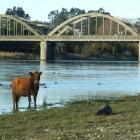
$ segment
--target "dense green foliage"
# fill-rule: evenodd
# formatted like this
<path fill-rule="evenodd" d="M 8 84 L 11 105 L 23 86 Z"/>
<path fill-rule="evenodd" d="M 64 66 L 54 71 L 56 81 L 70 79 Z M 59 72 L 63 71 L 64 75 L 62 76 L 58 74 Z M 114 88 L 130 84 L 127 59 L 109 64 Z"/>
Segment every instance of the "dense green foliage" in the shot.
<path fill-rule="evenodd" d="M 30 20 L 30 18 L 29 14 L 26 14 L 22 7 L 15 7 L 15 6 L 12 8 L 8 8 L 5 13 L 5 14 L 10 15 L 12 15 L 24 18 L 28 20 Z"/>

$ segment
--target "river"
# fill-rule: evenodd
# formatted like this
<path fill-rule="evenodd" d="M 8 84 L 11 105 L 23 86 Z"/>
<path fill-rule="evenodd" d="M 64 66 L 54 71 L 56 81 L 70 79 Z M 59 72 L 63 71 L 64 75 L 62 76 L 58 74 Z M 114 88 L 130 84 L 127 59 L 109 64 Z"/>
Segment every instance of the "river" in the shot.
<path fill-rule="evenodd" d="M 13 104 L 11 90 L 11 82 L 15 77 L 20 76 L 28 76 L 30 71 L 34 71 L 37 70 L 42 72 L 40 83 L 41 83 L 37 99 L 38 108 L 44 103 L 48 104 L 48 108 L 53 107 L 61 107 L 67 102 L 75 101 L 80 100 L 92 98 L 97 99 L 112 98 L 127 95 L 138 95 L 140 92 L 140 65 L 136 62 L 109 62 L 77 61 L 64 61 L 58 62 L 48 63 L 37 61 L 15 61 L 1 60 L 0 63 L 0 113 L 6 113 L 12 111 Z M 28 105 L 28 101 L 27 97 L 23 97 L 20 99 L 19 106 L 21 111 L 26 109 Z M 33 107 L 33 102 L 32 105 Z"/>

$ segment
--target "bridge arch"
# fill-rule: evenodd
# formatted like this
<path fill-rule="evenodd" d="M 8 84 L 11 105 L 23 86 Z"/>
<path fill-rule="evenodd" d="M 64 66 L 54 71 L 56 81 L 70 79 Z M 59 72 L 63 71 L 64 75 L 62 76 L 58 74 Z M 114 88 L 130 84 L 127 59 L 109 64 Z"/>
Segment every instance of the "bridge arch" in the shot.
<path fill-rule="evenodd" d="M 40 36 L 40 34 L 34 29 L 29 25 L 28 21 L 25 20 L 21 18 L 10 15 L 6 15 L 0 14 L 0 36 Z"/>
<path fill-rule="evenodd" d="M 73 34 L 70 35 L 75 35 L 75 33 L 74 33 L 76 29 L 76 24 L 82 24 L 78 27 L 80 27 L 80 34 L 82 31 L 82 36 L 83 34 L 83 22 L 86 21 L 87 23 L 87 30 L 88 30 L 86 35 L 90 35 L 90 31 L 93 27 L 94 26 L 96 33 L 93 35 L 98 35 L 96 29 L 97 31 L 99 27 L 97 27 L 100 21 L 100 26 L 102 26 L 102 34 L 99 36 L 105 36 L 105 30 L 107 22 L 106 22 L 108 19 L 108 36 L 117 35 L 123 35 L 128 36 L 126 35 L 131 35 L 135 36 L 138 35 L 136 31 L 128 25 L 127 24 L 126 22 L 121 19 L 105 14 L 97 13 L 86 13 L 88 14 L 84 14 L 73 17 L 65 21 L 59 25 L 53 30 L 48 34 L 48 37 L 50 37 L 54 35 L 61 36 L 59 35 L 63 35 L 64 32 L 68 32 L 67 33 L 71 30 L 73 30 Z M 93 20 L 94 21 L 93 24 L 95 25 L 91 25 L 91 20 Z M 101 25 L 101 21 L 102 19 L 102 23 Z M 116 27 L 115 25 L 116 23 Z M 94 20 L 93 19 L 94 17 Z M 117 31 L 114 31 L 115 30 Z"/>

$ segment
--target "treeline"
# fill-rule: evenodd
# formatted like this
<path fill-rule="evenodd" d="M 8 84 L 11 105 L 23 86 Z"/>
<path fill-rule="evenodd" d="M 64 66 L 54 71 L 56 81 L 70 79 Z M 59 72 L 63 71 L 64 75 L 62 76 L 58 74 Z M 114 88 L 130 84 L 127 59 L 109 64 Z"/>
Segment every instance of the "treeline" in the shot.
<path fill-rule="evenodd" d="M 138 58 L 138 43 L 124 42 L 67 42 L 65 43 L 61 42 L 60 46 L 58 46 L 59 51 L 58 52 L 58 57 L 60 54 L 60 58 L 63 59 L 85 59 L 102 60 L 137 60 Z"/>

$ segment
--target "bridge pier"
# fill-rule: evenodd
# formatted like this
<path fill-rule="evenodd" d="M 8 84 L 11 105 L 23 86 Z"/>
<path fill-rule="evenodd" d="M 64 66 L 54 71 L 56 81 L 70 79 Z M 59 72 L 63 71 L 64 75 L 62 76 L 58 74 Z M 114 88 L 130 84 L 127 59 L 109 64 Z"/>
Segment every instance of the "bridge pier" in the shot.
<path fill-rule="evenodd" d="M 47 57 L 47 42 L 45 41 L 41 41 L 40 44 L 40 60 L 42 61 L 46 61 Z"/>
<path fill-rule="evenodd" d="M 139 40 L 138 47 L 138 61 L 140 64 L 140 42 Z"/>

